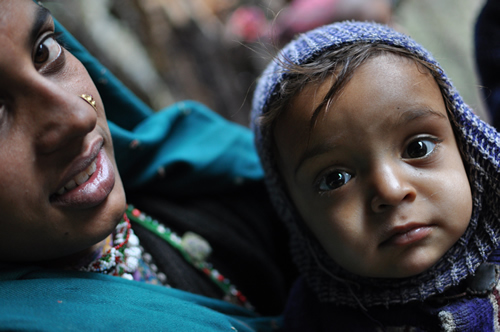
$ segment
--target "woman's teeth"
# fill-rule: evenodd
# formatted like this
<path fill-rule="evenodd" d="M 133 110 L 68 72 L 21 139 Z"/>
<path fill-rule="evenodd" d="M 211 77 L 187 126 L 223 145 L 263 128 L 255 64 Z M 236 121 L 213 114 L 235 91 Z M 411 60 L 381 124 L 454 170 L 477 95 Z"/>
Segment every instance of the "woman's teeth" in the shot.
<path fill-rule="evenodd" d="M 57 192 L 58 195 L 61 195 L 70 190 L 86 182 L 95 171 L 96 169 L 96 163 L 94 160 L 89 167 L 77 175 L 67 183 L 60 189 Z"/>

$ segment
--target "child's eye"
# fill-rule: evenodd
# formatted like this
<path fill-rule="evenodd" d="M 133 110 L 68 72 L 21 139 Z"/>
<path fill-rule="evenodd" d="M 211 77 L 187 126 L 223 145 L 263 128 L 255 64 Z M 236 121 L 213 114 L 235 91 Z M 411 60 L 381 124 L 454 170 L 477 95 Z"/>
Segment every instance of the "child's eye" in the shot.
<path fill-rule="evenodd" d="M 37 70 L 52 63 L 56 60 L 59 59 L 62 53 L 62 48 L 60 44 L 56 41 L 56 37 L 54 34 L 50 34 L 39 44 L 35 48 L 33 57 L 33 61 Z"/>
<path fill-rule="evenodd" d="M 406 149 L 403 155 L 404 158 L 409 158 L 414 159 L 426 157 L 434 151 L 436 147 L 436 143 L 429 139 L 419 139 L 410 143 Z"/>
<path fill-rule="evenodd" d="M 336 170 L 323 176 L 320 181 L 318 186 L 320 191 L 329 191 L 334 190 L 346 184 L 352 177 L 350 173 L 343 171 Z"/>

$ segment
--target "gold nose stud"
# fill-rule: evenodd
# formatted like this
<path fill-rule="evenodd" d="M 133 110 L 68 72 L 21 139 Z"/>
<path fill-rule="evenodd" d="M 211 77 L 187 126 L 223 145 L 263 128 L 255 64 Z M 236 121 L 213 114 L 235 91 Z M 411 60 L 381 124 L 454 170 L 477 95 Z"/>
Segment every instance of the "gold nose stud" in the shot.
<path fill-rule="evenodd" d="M 79 96 L 91 106 L 93 107 L 96 112 L 97 112 L 97 108 L 96 103 L 92 96 L 93 95 L 83 94 Z"/>

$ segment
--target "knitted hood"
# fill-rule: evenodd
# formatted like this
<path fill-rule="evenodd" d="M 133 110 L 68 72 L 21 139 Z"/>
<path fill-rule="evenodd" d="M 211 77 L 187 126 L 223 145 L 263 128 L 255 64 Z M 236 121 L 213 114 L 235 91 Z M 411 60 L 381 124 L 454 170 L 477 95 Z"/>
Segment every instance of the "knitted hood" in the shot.
<path fill-rule="evenodd" d="M 267 112 L 270 104 L 279 94 L 281 82 L 288 76 L 280 64 L 290 61 L 296 64 L 304 64 L 310 62 L 326 51 L 357 42 L 380 43 L 405 48 L 422 59 L 441 68 L 431 55 L 412 39 L 385 26 L 372 23 L 342 22 L 319 28 L 301 35 L 282 50 L 277 60 L 270 63 L 259 80 L 253 99 L 252 122 L 257 149 L 264 169 L 269 192 L 274 205 L 290 232 L 290 245 L 293 258 L 305 280 L 321 301 L 353 306 L 361 304 L 365 306 L 401 304 L 416 300 L 421 301 L 433 295 L 442 293 L 447 289 L 458 284 L 477 269 L 499 245 L 500 237 L 499 175 L 500 137 L 496 130 L 479 119 L 464 102 L 441 69 L 440 74 L 449 87 L 444 92 L 452 103 L 450 120 L 456 134 L 457 143 L 462 152 L 466 169 L 469 175 L 473 200 L 472 216 L 468 228 L 456 244 L 430 269 L 416 276 L 399 279 L 367 278 L 352 274 L 339 266 L 329 257 L 315 238 L 304 228 L 304 224 L 286 192 L 284 183 L 279 174 L 274 161 L 271 126 L 259 127 L 258 118 Z"/>

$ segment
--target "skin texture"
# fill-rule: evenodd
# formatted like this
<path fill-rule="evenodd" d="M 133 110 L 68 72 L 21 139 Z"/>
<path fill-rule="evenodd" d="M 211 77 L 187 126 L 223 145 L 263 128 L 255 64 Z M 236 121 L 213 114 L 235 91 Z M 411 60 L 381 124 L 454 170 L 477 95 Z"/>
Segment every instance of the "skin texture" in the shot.
<path fill-rule="evenodd" d="M 0 130 L 0 212 L 0 261 L 38 261 L 85 254 L 112 232 L 125 210 L 125 195 L 114 157 L 112 142 L 102 102 L 96 88 L 84 67 L 78 60 L 60 46 L 51 35 L 54 29 L 52 18 L 31 0 L 1 0 L 0 5 Z M 69 180 L 88 166 L 93 161 L 97 161 L 97 170 L 85 183 L 61 196 L 56 194 Z M 78 96 L 82 94 L 93 95 L 97 105 L 97 111 Z"/>
<path fill-rule="evenodd" d="M 352 273 L 369 277 L 398 278 L 413 276 L 431 268 L 464 233 L 470 220 L 472 205 L 470 186 L 449 120 L 440 90 L 429 72 L 405 57 L 387 54 L 371 58 L 361 65 L 330 108 L 320 113 L 313 127 L 310 118 L 332 83 L 330 79 L 318 85 L 309 85 L 291 101 L 291 105 L 277 120 L 274 135 L 278 153 L 278 163 L 290 195 L 302 217 L 328 254 L 341 266 Z"/>

